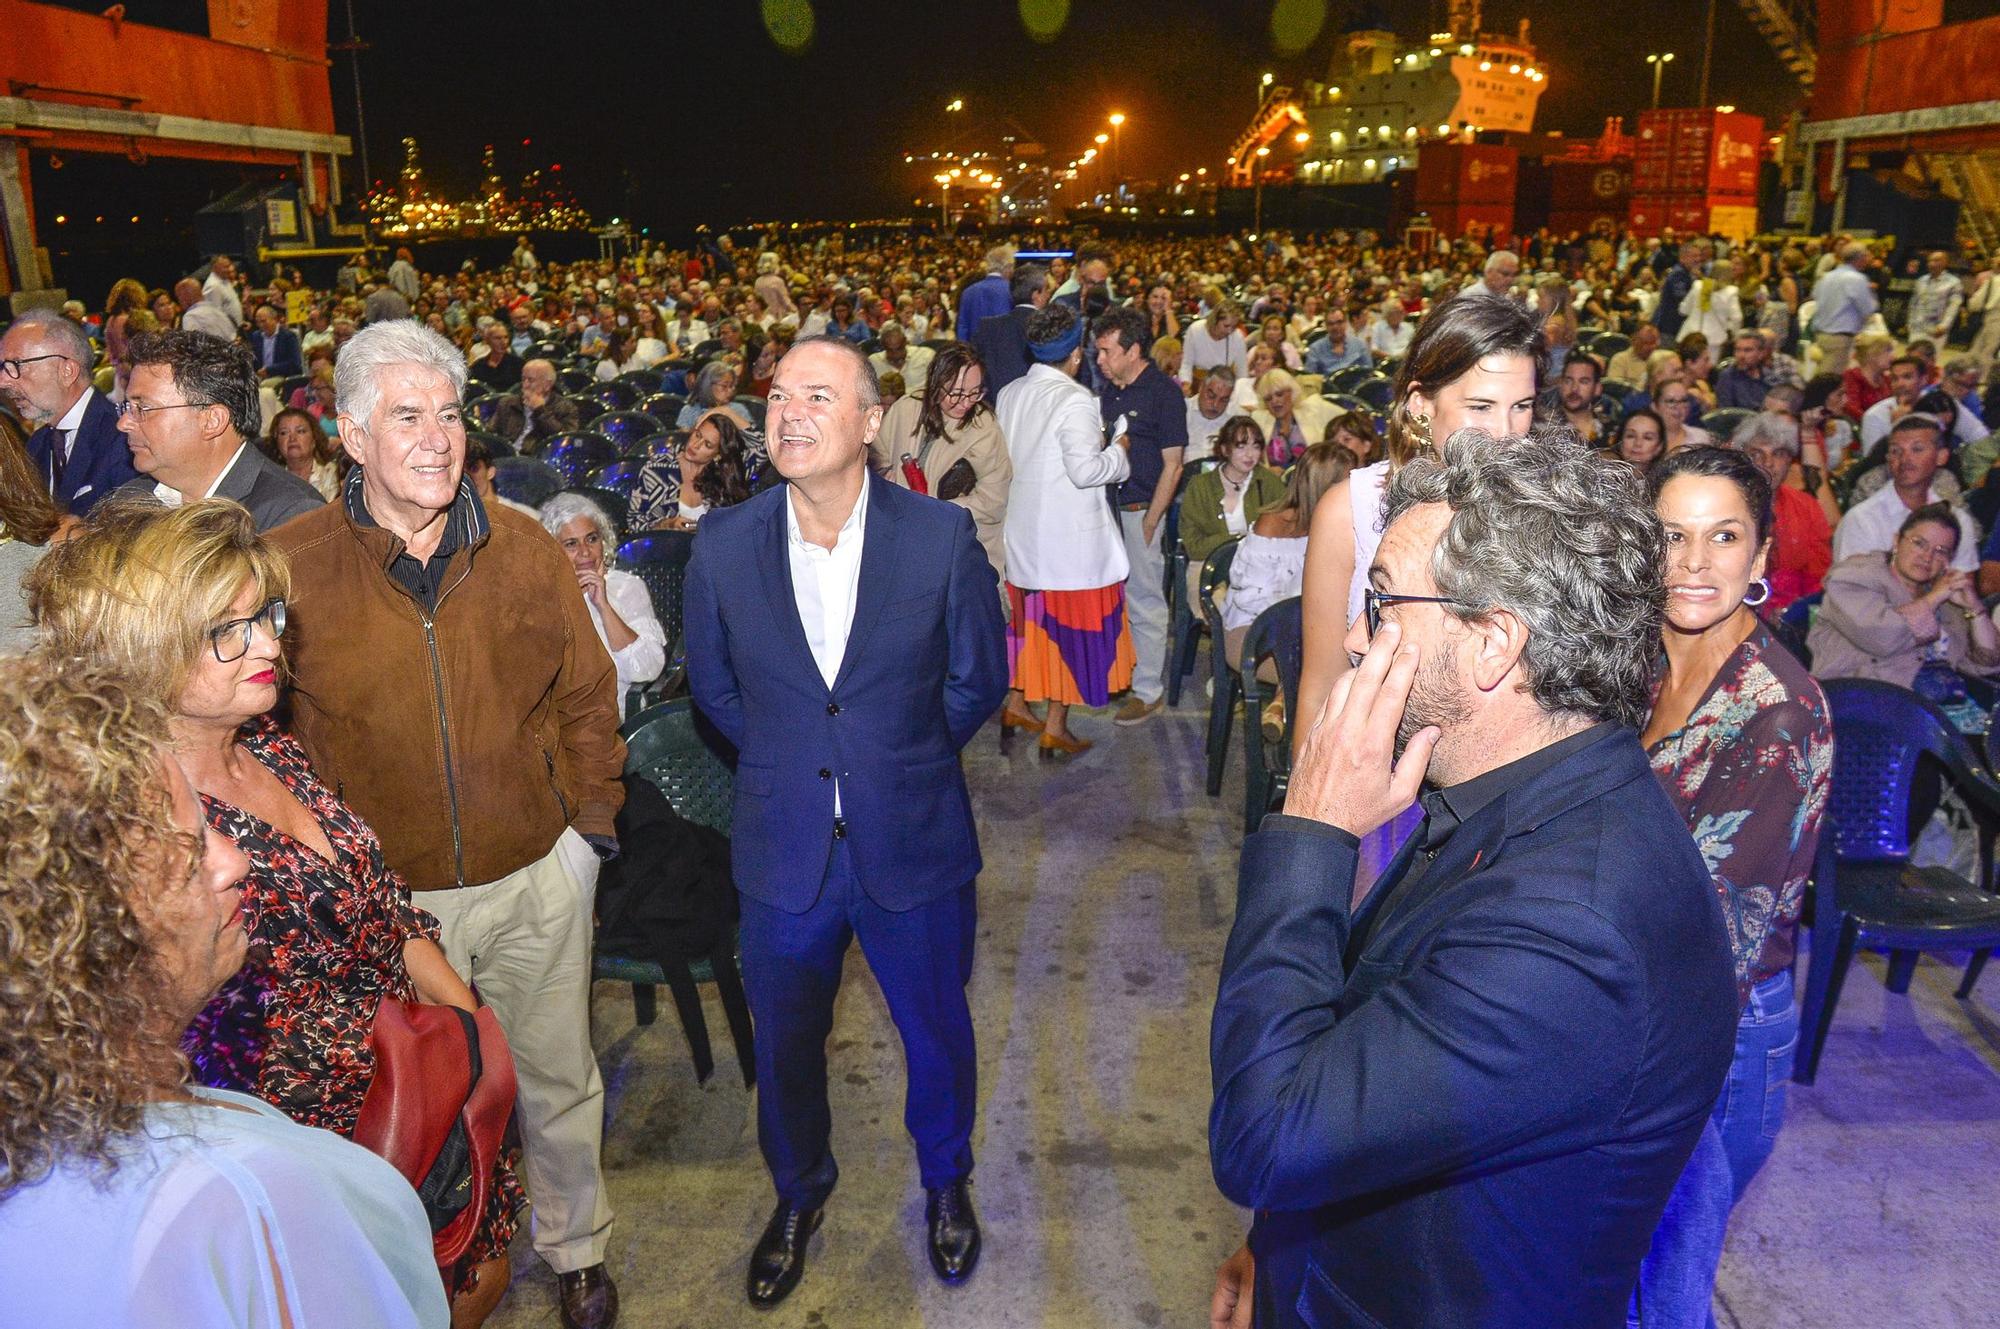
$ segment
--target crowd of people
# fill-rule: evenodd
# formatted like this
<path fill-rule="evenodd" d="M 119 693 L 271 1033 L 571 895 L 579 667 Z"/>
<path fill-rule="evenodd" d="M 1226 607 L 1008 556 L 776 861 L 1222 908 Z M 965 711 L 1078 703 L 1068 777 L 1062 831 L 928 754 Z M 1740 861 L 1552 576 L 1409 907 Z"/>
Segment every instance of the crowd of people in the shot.
<path fill-rule="evenodd" d="M 528 1217 L 568 1329 L 616 1322 L 600 1079 L 588 1023 L 595 883 L 620 850 L 625 699 L 686 694 L 737 751 L 732 853 L 764 1155 L 778 1200 L 748 1262 L 748 1300 L 773 1306 L 796 1287 L 834 1182 L 825 1046 L 846 945 L 858 938 L 904 1042 L 931 1265 L 951 1285 L 978 1265 L 970 976 L 979 844 L 956 753 L 989 720 L 1067 761 L 1166 707 L 1174 614 L 1214 612 L 1230 670 L 1272 670 L 1245 650 L 1254 621 L 1296 600 L 1304 663 L 1264 730 L 1292 771 L 1284 814 L 1250 838 L 1215 1022 L 1212 1157 L 1224 1192 L 1259 1212 L 1247 1246 L 1218 1275 L 1217 1325 L 1328 1315 L 1550 1323 L 1704 1324 L 1728 1212 L 1770 1151 L 1795 1015 L 1790 971 L 1832 763 L 1823 678 L 1878 678 L 1924 694 L 1969 732 L 1984 729 L 2000 671 L 1999 442 L 2000 256 L 1974 274 L 1838 236 L 1764 244 L 1603 234 L 1413 251 L 1366 232 L 1088 239 L 1039 259 L 979 239 L 833 229 L 708 237 L 689 250 L 545 265 L 524 238 L 502 268 L 423 273 L 411 252 L 350 259 L 324 289 L 283 265 L 252 281 L 225 256 L 165 289 L 120 280 L 104 305 L 25 312 L 0 337 L 0 592 L 1 816 L 7 820 L 0 961 L 15 1018 L 0 1065 L 0 1280 L 49 1320 L 120 1319 L 128 1297 L 255 1301 L 303 1324 L 478 1325 L 507 1289 L 506 1248 Z M 519 1140 L 474 1153 L 464 1240 L 445 1256 L 430 1177 L 367 1151 L 370 1088 L 392 1078 L 390 1008 L 491 1011 L 510 1046 Z M 691 543 L 685 606 L 657 604 L 618 550 L 645 531 Z M 1471 1223 L 1524 1255 L 1469 1278 L 1436 1240 Z M 1505 806 L 1572 812 L 1494 862 Z M 1486 857 L 1490 910 L 1439 900 Z M 1484 979 L 1440 976 L 1442 951 L 1492 956 Z M 592 428 L 608 411 L 651 421 L 636 443 Z M 134 1282 L 78 1280 L 78 1262 L 140 1265 Z M 142 1214 L 174 1238 L 124 1250 Z M 564 469 L 580 440 L 609 451 L 587 471 Z"/>

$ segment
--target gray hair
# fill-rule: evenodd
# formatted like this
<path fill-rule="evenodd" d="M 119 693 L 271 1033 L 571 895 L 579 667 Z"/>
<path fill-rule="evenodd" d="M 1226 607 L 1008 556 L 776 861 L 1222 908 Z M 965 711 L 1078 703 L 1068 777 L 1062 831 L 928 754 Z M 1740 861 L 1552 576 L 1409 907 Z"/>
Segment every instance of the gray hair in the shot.
<path fill-rule="evenodd" d="M 340 350 L 335 367 L 337 411 L 369 428 L 380 401 L 380 373 L 393 366 L 411 364 L 431 369 L 448 379 L 455 397 L 463 397 L 468 375 L 468 364 L 451 342 L 435 331 L 408 318 L 372 323 L 358 331 Z"/>
<path fill-rule="evenodd" d="M 76 322 L 54 308 L 38 307 L 23 311 L 6 330 L 31 329 L 38 331 L 45 340 L 56 343 L 58 352 L 76 364 L 80 376 L 88 381 L 96 361 L 96 352 L 83 328 Z"/>
<path fill-rule="evenodd" d="M 599 503 L 587 495 L 565 491 L 556 494 L 540 506 L 538 515 L 542 525 L 551 535 L 559 538 L 562 529 L 579 517 L 588 518 L 598 530 L 607 550 L 614 550 L 618 543 L 616 531 L 608 515 Z"/>
<path fill-rule="evenodd" d="M 1013 267 L 1016 251 L 1012 244 L 1002 244 L 989 249 L 984 256 L 985 269 L 989 273 L 1006 273 Z"/>
<path fill-rule="evenodd" d="M 1511 260 L 1516 263 L 1517 269 L 1520 264 L 1519 256 L 1512 251 L 1506 250 L 1496 250 L 1487 257 L 1482 272 L 1490 274 L 1497 270 L 1504 261 Z"/>
<path fill-rule="evenodd" d="M 829 334 L 818 334 L 796 340 L 791 347 L 793 351 L 805 346 L 824 345 L 837 349 L 854 363 L 856 397 L 864 410 L 881 405 L 880 389 L 867 354 L 861 351 L 858 345 L 845 337 Z"/>
<path fill-rule="evenodd" d="M 1799 424 L 1794 420 L 1776 412 L 1759 411 L 1742 421 L 1730 438 L 1730 446 L 1745 450 L 1760 441 L 1793 457 L 1800 456 L 1801 449 Z"/>
<path fill-rule="evenodd" d="M 1429 564 L 1439 593 L 1458 603 L 1444 607 L 1462 620 L 1476 621 L 1501 608 L 1515 614 L 1530 630 L 1522 662 L 1531 695 L 1544 711 L 1643 727 L 1649 708 L 1651 674 L 1665 611 L 1664 536 L 1632 467 L 1604 463 L 1579 443 L 1571 430 L 1550 427 L 1526 438 L 1496 439 L 1477 429 L 1462 429 L 1445 440 L 1441 457 L 1423 453 L 1398 470 L 1388 491 L 1386 525 L 1418 505 L 1445 503 L 1453 513 Z"/>
<path fill-rule="evenodd" d="M 1208 370 L 1204 378 L 1204 382 L 1212 381 L 1227 384 L 1233 386 L 1238 376 L 1232 365 L 1225 363 L 1216 365 Z"/>
<path fill-rule="evenodd" d="M 727 403 L 713 401 L 711 397 L 717 384 L 725 374 L 738 375 L 737 365 L 727 359 L 717 358 L 704 365 L 697 375 L 693 393 L 694 402 L 701 407 L 719 406 Z"/>

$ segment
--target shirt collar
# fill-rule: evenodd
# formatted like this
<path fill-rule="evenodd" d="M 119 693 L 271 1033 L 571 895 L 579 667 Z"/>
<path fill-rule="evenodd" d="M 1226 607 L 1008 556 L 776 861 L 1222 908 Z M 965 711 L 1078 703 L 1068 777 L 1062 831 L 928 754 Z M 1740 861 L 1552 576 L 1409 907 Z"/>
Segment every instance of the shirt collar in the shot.
<path fill-rule="evenodd" d="M 199 497 L 206 499 L 214 497 L 221 483 L 241 458 L 248 445 L 243 441 L 211 482 L 207 490 Z M 154 487 L 155 497 L 168 506 L 177 507 L 188 500 L 186 495 L 164 484 L 156 483 Z"/>
<path fill-rule="evenodd" d="M 87 386 L 71 407 L 56 423 L 56 429 L 69 433 L 79 428 L 94 392 L 93 388 Z"/>
<path fill-rule="evenodd" d="M 1463 783 L 1426 792 L 1419 800 L 1426 814 L 1420 845 L 1426 852 L 1435 853 L 1461 825 L 1513 789 L 1518 788 L 1578 750 L 1602 738 L 1615 727 L 1614 722 L 1601 721 L 1585 729 Z"/>
<path fill-rule="evenodd" d="M 837 534 L 834 549 L 840 550 L 852 541 L 859 541 L 864 535 L 866 513 L 871 485 L 865 472 L 862 485 L 853 508 Z M 788 539 L 793 546 L 803 551 L 817 550 L 823 553 L 831 552 L 803 538 L 795 508 L 796 494 L 788 488 L 784 507 L 786 516 Z"/>
<path fill-rule="evenodd" d="M 460 548 L 478 544 L 489 532 L 489 518 L 470 481 L 462 476 L 460 486 L 433 559 L 450 556 Z M 358 526 L 374 528 L 380 525 L 368 511 L 363 494 L 364 467 L 357 465 L 351 469 L 341 497 L 351 520 Z"/>

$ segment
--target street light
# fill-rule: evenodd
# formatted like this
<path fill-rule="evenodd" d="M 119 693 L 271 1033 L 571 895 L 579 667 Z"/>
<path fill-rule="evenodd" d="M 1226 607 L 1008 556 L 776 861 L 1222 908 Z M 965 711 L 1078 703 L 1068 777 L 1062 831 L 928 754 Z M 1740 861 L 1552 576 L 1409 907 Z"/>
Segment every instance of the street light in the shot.
<path fill-rule="evenodd" d="M 962 111 L 964 107 L 964 103 L 962 98 L 955 98 L 945 106 L 945 111 L 953 113 Z"/>
<path fill-rule="evenodd" d="M 1258 105 L 1260 110 L 1268 91 L 1274 81 L 1274 75 L 1269 72 L 1264 72 L 1261 77 L 1258 98 Z"/>
<path fill-rule="evenodd" d="M 1661 82 L 1665 65 L 1674 59 L 1674 52 L 1648 54 L 1645 58 L 1645 62 L 1653 67 L 1653 82 L 1652 109 L 1659 109 L 1661 94 Z"/>
<path fill-rule="evenodd" d="M 945 173 L 939 173 L 933 177 L 935 182 L 941 186 L 941 228 L 949 225 L 949 191 L 952 175 Z"/>
<path fill-rule="evenodd" d="M 1113 129 L 1112 156 L 1113 175 L 1115 179 L 1122 181 L 1122 126 L 1127 118 L 1122 112 L 1114 111 L 1109 115 L 1108 120 Z"/>
<path fill-rule="evenodd" d="M 1261 234 L 1261 201 L 1263 182 L 1262 160 L 1270 156 L 1270 149 L 1267 145 L 1258 147 L 1255 152 L 1258 162 L 1254 164 L 1254 208 L 1253 231 Z"/>

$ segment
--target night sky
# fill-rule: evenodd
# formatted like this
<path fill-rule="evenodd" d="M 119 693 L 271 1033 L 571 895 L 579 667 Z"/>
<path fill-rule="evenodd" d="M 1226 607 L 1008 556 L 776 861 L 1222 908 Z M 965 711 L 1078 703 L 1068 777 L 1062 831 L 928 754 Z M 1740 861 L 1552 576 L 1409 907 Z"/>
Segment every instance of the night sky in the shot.
<path fill-rule="evenodd" d="M 361 57 L 372 175 L 393 177 L 405 133 L 418 137 L 431 179 L 456 194 L 476 183 L 480 145 L 495 142 L 505 176 L 555 160 L 586 208 L 670 228 L 705 221 L 903 215 L 927 175 L 902 165 L 901 152 L 996 144 L 1010 119 L 1065 160 L 1082 152 L 1113 108 L 1127 113 L 1122 160 L 1128 177 L 1164 176 L 1220 162 L 1256 104 L 1258 75 L 1269 68 L 1283 80 L 1320 79 L 1358 5 L 1329 4 L 1317 39 L 1295 56 L 1278 54 L 1272 33 L 1273 0 L 1074 0 L 1058 38 L 1041 44 L 1028 36 L 1021 11 L 1061 12 L 1063 0 L 964 0 L 911 4 L 818 0 L 809 49 L 788 55 L 765 30 L 758 0 L 553 5 L 491 0 L 481 6 L 354 0 L 357 29 L 373 47 Z M 1663 103 L 1692 104 L 1699 74 L 1704 6 L 1695 0 L 1628 10 L 1633 22 L 1577 22 L 1585 7 L 1544 5 L 1531 34 L 1552 73 L 1537 124 L 1594 137 L 1607 114 L 1637 112 L 1651 96 L 1646 51 L 1674 49 Z M 1798 89 L 1732 0 L 1717 0 L 1711 100 L 1778 118 L 1798 101 Z M 1422 37 L 1445 6 L 1394 0 L 1380 9 L 1405 37 Z M 332 68 L 337 120 L 352 133 L 351 78 L 344 54 Z M 1484 27 L 1511 33 L 1527 7 L 1487 0 Z M 1316 12 L 1311 0 L 1278 0 L 1287 18 Z M 345 32 L 342 0 L 331 0 L 331 27 Z M 942 107 L 962 96 L 966 112 L 947 118 Z"/>

